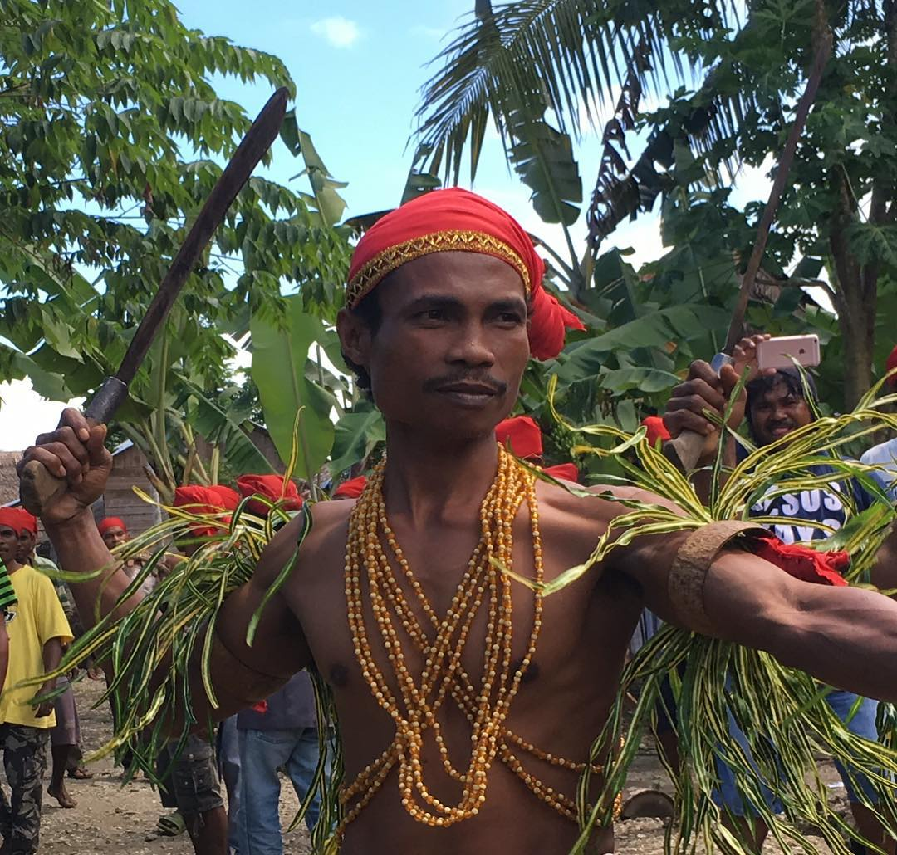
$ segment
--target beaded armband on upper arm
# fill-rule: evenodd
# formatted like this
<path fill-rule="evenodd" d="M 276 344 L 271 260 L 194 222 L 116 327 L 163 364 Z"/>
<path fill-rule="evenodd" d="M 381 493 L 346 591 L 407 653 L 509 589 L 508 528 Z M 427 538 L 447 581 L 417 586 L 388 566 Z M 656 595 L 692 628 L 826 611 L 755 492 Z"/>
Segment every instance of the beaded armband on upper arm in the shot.
<path fill-rule="evenodd" d="M 669 600 L 676 617 L 687 627 L 702 634 L 711 634 L 711 624 L 704 606 L 704 584 L 707 573 L 719 551 L 742 533 L 769 533 L 755 523 L 731 520 L 712 523 L 694 531 L 680 548 L 674 560 L 669 574 L 668 585 Z"/>

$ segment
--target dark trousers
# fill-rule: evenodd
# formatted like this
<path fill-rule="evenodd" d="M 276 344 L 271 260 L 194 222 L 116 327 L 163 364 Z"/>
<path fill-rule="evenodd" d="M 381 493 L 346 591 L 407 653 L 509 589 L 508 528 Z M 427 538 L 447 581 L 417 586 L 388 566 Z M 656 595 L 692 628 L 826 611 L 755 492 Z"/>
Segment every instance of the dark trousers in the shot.
<path fill-rule="evenodd" d="M 33 855 L 38 852 L 42 801 L 42 779 L 47 763 L 48 729 L 0 723 L 0 749 L 3 753 L 3 763 L 11 794 L 9 800 L 0 786 L 0 833 L 4 839 L 0 855 Z"/>

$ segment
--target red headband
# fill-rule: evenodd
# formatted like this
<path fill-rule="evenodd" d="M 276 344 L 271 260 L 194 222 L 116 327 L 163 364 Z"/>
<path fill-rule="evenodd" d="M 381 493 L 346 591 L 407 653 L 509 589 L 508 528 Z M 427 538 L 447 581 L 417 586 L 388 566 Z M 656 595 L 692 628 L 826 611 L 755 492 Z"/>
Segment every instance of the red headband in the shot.
<path fill-rule="evenodd" d="M 20 508 L 16 507 L 0 507 L 0 526 L 12 528 L 18 534 L 22 528 L 22 512 Z"/>
<path fill-rule="evenodd" d="M 265 475 L 242 475 L 237 480 L 237 486 L 241 495 L 245 498 L 258 495 L 278 504 L 286 511 L 293 511 L 298 510 L 302 507 L 303 501 L 294 482 L 290 480 L 285 480 L 283 476 L 272 474 Z M 256 500 L 251 500 L 247 505 L 248 511 L 257 516 L 266 517 L 270 509 L 269 505 Z"/>
<path fill-rule="evenodd" d="M 360 476 L 353 479 L 348 480 L 342 483 L 333 491 L 332 498 L 337 499 L 341 498 L 356 499 L 362 494 L 367 482 L 366 476 Z"/>
<path fill-rule="evenodd" d="M 346 295 L 347 306 L 354 307 L 389 274 L 407 262 L 431 253 L 457 251 L 487 254 L 504 261 L 520 275 L 525 290 L 531 301 L 529 336 L 532 355 L 539 360 L 557 357 L 563 348 L 566 329 L 586 329 L 578 317 L 564 307 L 543 288 L 544 265 L 527 233 L 508 213 L 482 197 L 461 188 L 451 188 L 425 194 L 389 213 L 367 231 L 357 245 L 352 258 Z"/>
<path fill-rule="evenodd" d="M 642 425 L 646 427 L 647 432 L 646 439 L 652 446 L 656 446 L 658 442 L 663 442 L 671 439 L 669 432 L 664 424 L 662 417 L 656 416 L 650 416 L 642 419 Z"/>
<path fill-rule="evenodd" d="M 109 530 L 113 528 L 119 528 L 126 532 L 127 532 L 127 528 L 123 520 L 117 517 L 106 517 L 98 523 L 98 529 L 100 534 L 103 535 Z"/>
<path fill-rule="evenodd" d="M 546 467 L 543 470 L 546 474 L 558 480 L 578 483 L 579 475 L 578 469 L 576 465 L 571 462 L 566 464 L 559 464 L 554 466 Z"/>
<path fill-rule="evenodd" d="M 541 458 L 543 454 L 542 432 L 536 422 L 529 416 L 519 416 L 507 419 L 499 423 L 495 429 L 495 436 L 500 445 L 506 446 L 510 445 L 511 452 L 521 459 L 528 459 Z"/>
<path fill-rule="evenodd" d="M 203 486 L 193 485 L 176 487 L 174 498 L 174 506 L 184 508 L 198 515 L 217 515 L 224 511 L 230 511 L 235 510 L 240 500 L 239 495 L 232 489 L 222 485 Z M 230 518 L 222 518 L 220 525 L 204 525 L 196 523 L 190 525 L 192 533 L 198 537 L 211 537 L 221 532 Z"/>

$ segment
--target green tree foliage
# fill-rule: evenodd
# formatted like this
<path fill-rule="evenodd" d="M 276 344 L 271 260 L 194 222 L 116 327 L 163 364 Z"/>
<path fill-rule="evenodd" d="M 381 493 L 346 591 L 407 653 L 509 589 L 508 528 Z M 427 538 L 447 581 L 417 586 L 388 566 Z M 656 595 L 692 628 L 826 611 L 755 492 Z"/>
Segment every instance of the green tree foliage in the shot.
<path fill-rule="evenodd" d="M 544 126 L 548 115 L 570 139 L 593 129 L 601 114 L 603 155 L 588 214 L 594 252 L 622 221 L 654 209 L 661 196 L 665 242 L 673 251 L 641 274 L 652 283 L 647 297 L 661 308 L 680 305 L 684 296 L 728 308 L 754 241 L 761 208 L 756 203 L 737 211 L 728 203 L 728 191 L 741 166 L 768 167 L 781 152 L 821 36 L 830 31 L 834 44 L 763 263 L 763 277 L 773 296 L 751 308 L 750 319 L 774 332 L 797 332 L 816 322 L 827 343 L 824 375 L 833 403 L 852 405 L 867 388 L 893 342 L 892 332 L 880 333 L 897 306 L 894 191 L 897 178 L 897 125 L 896 121 L 897 11 L 891 0 L 851 0 L 847 2 L 758 0 L 745 4 L 680 0 L 660 4 L 626 0 L 522 0 L 493 7 L 485 1 L 438 58 L 439 68 L 427 85 L 419 113 L 423 159 L 457 177 L 465 151 L 475 173 L 486 128 L 491 120 L 499 127 L 509 161 L 517 167 L 523 142 L 553 139 Z M 538 211 L 561 199 L 569 215 L 576 150 L 555 143 L 540 159 L 539 185 L 528 180 Z M 608 309 L 600 263 L 554 256 L 563 282 L 593 312 L 597 298 Z M 631 299 L 635 292 L 618 276 L 611 311 L 631 318 L 645 312 Z M 838 312 L 836 324 L 802 295 L 806 285 L 825 291 Z M 671 94 L 654 113 L 644 113 L 645 94 L 653 90 Z"/>
<path fill-rule="evenodd" d="M 5 292 L 0 313 L 0 378 L 30 377 L 38 392 L 58 400 L 90 393 L 115 368 L 189 226 L 250 122 L 241 105 L 218 97 L 212 80 L 219 75 L 295 88 L 279 59 L 185 27 L 170 0 L 98 0 L 91 2 L 0 0 L 0 282 Z M 166 330 L 134 384 L 132 398 L 119 417 L 150 454 L 158 475 L 170 484 L 177 462 L 167 458 L 167 444 L 185 436 L 182 420 L 219 438 L 234 431 L 222 423 L 212 428 L 209 418 L 225 408 L 207 406 L 229 382 L 227 360 L 235 351 L 221 333 L 245 334 L 251 313 L 274 323 L 284 315 L 283 291 L 298 290 L 309 312 L 332 317 L 348 260 L 348 231 L 333 229 L 334 183 L 291 112 L 284 126 L 283 140 L 292 153 L 304 156 L 312 193 L 300 193 L 256 174 L 244 188 L 190 277 Z M 245 455 L 235 465 L 258 463 Z"/>

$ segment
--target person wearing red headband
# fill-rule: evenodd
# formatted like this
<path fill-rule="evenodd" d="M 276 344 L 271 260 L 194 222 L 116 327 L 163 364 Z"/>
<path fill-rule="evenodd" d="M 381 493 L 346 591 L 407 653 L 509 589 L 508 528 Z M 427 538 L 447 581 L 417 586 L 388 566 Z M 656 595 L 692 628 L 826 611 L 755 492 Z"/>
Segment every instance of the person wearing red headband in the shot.
<path fill-rule="evenodd" d="M 42 800 L 42 776 L 46 768 L 48 736 L 56 721 L 53 699 L 34 704 L 33 699 L 56 689 L 56 678 L 47 679 L 36 693 L 33 688 L 14 688 L 17 684 L 55 670 L 61 661 L 63 646 L 72 641 L 72 633 L 51 580 L 29 564 L 31 549 L 23 550 L 22 535 L 26 534 L 26 546 L 32 532 L 36 533 L 36 520 L 22 508 L 0 507 L 0 557 L 8 570 L 17 601 L 8 616 L 9 662 L 4 689 L 0 697 L 0 746 L 11 792 L 10 801 L 0 790 L 0 825 L 4 838 L 3 851 L 19 853 L 38 853 Z"/>
<path fill-rule="evenodd" d="M 493 560 L 538 584 L 588 560 L 598 540 L 628 508 L 612 498 L 663 504 L 663 499 L 633 488 L 605 486 L 587 500 L 531 476 L 495 440 L 495 428 L 516 405 L 528 359 L 558 356 L 570 316 L 542 290 L 543 266 L 526 232 L 505 211 L 463 190 L 431 192 L 387 215 L 360 239 L 353 258 L 344 309 L 336 320 L 342 351 L 385 419 L 387 453 L 356 502 L 322 502 L 305 509 L 273 538 L 250 580 L 226 599 L 215 622 L 209 671 L 219 706 L 212 710 L 198 678 L 192 696 L 195 719 L 220 718 L 268 696 L 297 671 L 313 664 L 333 690 L 347 775 L 343 790 L 346 818 L 338 831 L 343 851 L 363 855 L 382 852 L 476 855 L 484 851 L 552 855 L 570 852 L 580 835 L 575 798 L 578 775 L 616 697 L 627 644 L 645 605 L 688 630 L 766 650 L 796 667 L 872 696 L 897 701 L 897 604 L 869 590 L 806 583 L 740 548 L 753 542 L 741 523 L 719 523 L 688 531 L 621 541 L 600 566 L 556 596 L 542 598 L 542 585 L 515 585 Z M 126 580 L 89 574 L 110 560 L 94 525 L 85 523 L 89 505 L 102 491 L 111 465 L 103 430 L 69 408 L 58 430 L 42 437 L 24 456 L 67 480 L 67 490 L 45 506 L 42 519 L 69 572 L 80 575 L 76 596 L 85 617 L 115 608 Z M 596 829 L 588 845 L 594 853 L 614 852 L 613 828 Z M 252 645 L 246 643 L 248 627 L 264 602 Z M 860 629 L 853 617 L 862 612 L 875 613 Z M 287 567 L 284 585 L 271 590 Z"/>
<path fill-rule="evenodd" d="M 250 498 L 247 507 L 248 511 L 257 516 L 266 517 L 270 511 L 271 505 L 276 505 L 281 509 L 287 512 L 299 511 L 303 504 L 303 499 L 299 494 L 297 486 L 293 481 L 276 474 L 250 475 L 239 476 L 237 480 L 237 488 L 242 498 Z"/>

